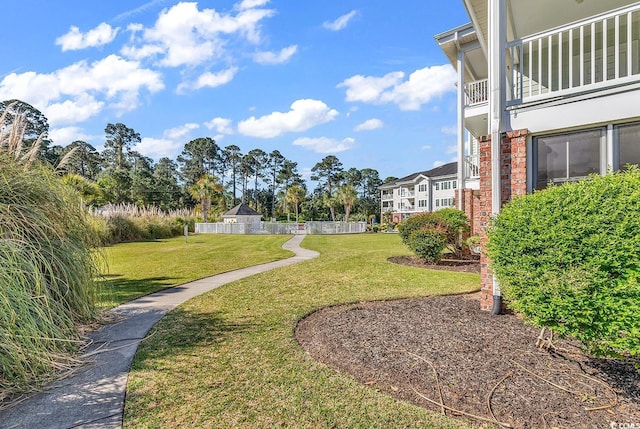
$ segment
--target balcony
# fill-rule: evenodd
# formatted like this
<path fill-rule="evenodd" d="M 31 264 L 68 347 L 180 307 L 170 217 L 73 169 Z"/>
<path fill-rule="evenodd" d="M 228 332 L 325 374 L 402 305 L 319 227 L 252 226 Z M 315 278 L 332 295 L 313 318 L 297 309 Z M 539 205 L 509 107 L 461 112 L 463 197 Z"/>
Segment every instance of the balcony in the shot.
<path fill-rule="evenodd" d="M 401 205 L 400 207 L 400 211 L 403 212 L 410 212 L 415 211 L 415 205 Z"/>
<path fill-rule="evenodd" d="M 415 196 L 415 191 L 403 190 L 400 193 L 400 197 L 403 198 L 414 198 Z"/>
<path fill-rule="evenodd" d="M 393 199 L 393 195 L 391 194 L 384 194 L 384 192 L 381 196 L 381 200 L 391 200 Z"/>
<path fill-rule="evenodd" d="M 479 155 L 469 155 L 465 156 L 464 161 L 464 169 L 463 176 L 465 180 L 472 179 L 476 179 L 480 178 Z"/>
<path fill-rule="evenodd" d="M 477 81 L 465 83 L 464 85 L 465 101 L 465 107 L 470 107 L 482 104 L 488 102 L 488 79 L 483 79 Z"/>
<path fill-rule="evenodd" d="M 508 91 L 506 104 L 511 105 L 555 99 L 571 95 L 610 88 L 640 82 L 640 4 L 633 5 L 508 43 L 506 51 Z"/>

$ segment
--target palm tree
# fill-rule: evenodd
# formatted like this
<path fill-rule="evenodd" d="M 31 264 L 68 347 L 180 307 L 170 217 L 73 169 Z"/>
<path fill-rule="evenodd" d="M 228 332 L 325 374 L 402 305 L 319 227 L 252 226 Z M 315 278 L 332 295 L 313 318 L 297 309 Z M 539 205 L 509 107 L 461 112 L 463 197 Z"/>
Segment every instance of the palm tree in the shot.
<path fill-rule="evenodd" d="M 338 190 L 337 195 L 337 199 L 344 205 L 345 213 L 345 222 L 348 222 L 351 209 L 357 201 L 357 192 L 354 186 L 350 185 L 344 185 Z"/>
<path fill-rule="evenodd" d="M 300 222 L 299 221 L 299 206 L 302 201 L 306 198 L 306 191 L 304 188 L 297 186 L 291 186 L 287 191 L 285 198 L 287 203 L 293 204 L 294 206 L 296 218 L 296 223 Z"/>
<path fill-rule="evenodd" d="M 189 192 L 192 197 L 200 201 L 201 205 L 204 223 L 208 222 L 208 212 L 211 206 L 212 198 L 222 196 L 222 186 L 218 181 L 217 177 L 205 174 L 193 185 L 189 188 Z"/>

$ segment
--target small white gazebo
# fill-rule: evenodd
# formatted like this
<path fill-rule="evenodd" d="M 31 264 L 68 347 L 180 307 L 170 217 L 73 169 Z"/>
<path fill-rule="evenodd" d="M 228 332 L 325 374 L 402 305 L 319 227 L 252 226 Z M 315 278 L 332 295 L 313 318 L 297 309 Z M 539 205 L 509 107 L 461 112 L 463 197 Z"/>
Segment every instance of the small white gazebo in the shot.
<path fill-rule="evenodd" d="M 261 222 L 261 215 L 257 212 L 245 204 L 241 203 L 224 214 L 222 216 L 224 223 L 236 223 L 253 224 Z"/>

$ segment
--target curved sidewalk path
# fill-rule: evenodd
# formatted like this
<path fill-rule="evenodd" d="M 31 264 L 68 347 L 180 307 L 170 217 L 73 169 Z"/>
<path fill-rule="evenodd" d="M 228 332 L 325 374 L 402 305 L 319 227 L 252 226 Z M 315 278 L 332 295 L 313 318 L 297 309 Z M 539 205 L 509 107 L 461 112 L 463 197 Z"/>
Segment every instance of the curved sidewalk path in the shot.
<path fill-rule="evenodd" d="M 93 343 L 84 356 L 91 360 L 73 376 L 55 383 L 47 390 L 30 396 L 23 401 L 0 412 L 0 427 L 4 429 L 17 428 L 44 429 L 97 428 L 103 429 L 122 428 L 122 422 L 128 372 L 139 343 L 153 326 L 167 313 L 182 303 L 194 297 L 223 285 L 249 276 L 317 257 L 317 252 L 300 248 L 304 235 L 295 235 L 281 247 L 295 253 L 294 257 L 224 273 L 157 292 L 124 304 L 110 311 L 118 316 L 119 322 L 104 326 L 89 336 Z"/>

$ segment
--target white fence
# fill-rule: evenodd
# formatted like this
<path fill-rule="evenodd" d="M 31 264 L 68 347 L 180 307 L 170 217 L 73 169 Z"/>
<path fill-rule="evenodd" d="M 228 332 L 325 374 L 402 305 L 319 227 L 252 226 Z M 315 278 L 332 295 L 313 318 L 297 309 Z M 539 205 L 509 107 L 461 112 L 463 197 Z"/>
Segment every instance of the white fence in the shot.
<path fill-rule="evenodd" d="M 366 231 L 366 222 L 316 222 L 294 223 L 263 222 L 250 224 L 246 223 L 195 223 L 195 233 L 214 234 L 339 234 L 362 233 Z"/>

